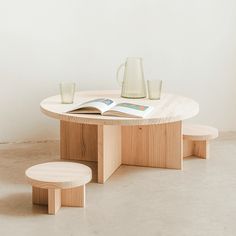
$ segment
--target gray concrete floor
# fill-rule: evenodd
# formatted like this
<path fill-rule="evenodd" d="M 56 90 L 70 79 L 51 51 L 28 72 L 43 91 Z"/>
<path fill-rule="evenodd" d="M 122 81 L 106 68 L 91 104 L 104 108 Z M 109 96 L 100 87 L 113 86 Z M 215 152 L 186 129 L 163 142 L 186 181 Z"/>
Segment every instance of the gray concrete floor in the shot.
<path fill-rule="evenodd" d="M 31 187 L 26 183 L 24 175 L 25 169 L 34 164 L 55 160 L 59 159 L 58 142 L 54 142 L 23 144 L 0 144 L 0 236 L 16 235 L 20 236 L 53 235 L 62 236 L 60 235 L 81 236 L 85 235 L 114 236 L 118 235 L 137 236 L 141 235 L 152 236 L 193 236 L 219 236 L 236 235 L 236 135 L 232 134 L 211 143 L 211 157 L 208 161 L 192 157 L 184 160 L 184 171 L 169 170 L 149 168 L 124 166 L 120 167 L 105 185 L 91 183 L 87 185 L 87 205 L 86 209 L 78 208 L 62 208 L 56 216 L 47 215 L 47 208 L 42 206 L 31 206 Z"/>

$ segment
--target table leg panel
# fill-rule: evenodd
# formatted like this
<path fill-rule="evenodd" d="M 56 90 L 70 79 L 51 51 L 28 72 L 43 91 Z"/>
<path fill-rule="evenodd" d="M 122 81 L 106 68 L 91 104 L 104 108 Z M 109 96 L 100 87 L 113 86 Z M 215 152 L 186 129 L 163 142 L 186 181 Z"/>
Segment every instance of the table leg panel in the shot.
<path fill-rule="evenodd" d="M 104 183 L 113 173 L 121 164 L 121 128 L 122 127 L 118 126 L 100 125 L 102 126 L 98 126 L 98 182 L 100 183 Z"/>
<path fill-rule="evenodd" d="M 140 126 L 126 126 L 122 127 L 122 164 L 143 166 L 154 167 L 167 168 L 182 169 L 182 131 L 181 122 L 174 122 L 174 123 Z"/>
<path fill-rule="evenodd" d="M 165 156 L 166 162 L 166 168 L 181 169 L 183 169 L 183 143 L 182 126 L 182 122 L 180 121 L 178 122 L 168 123 L 165 125 L 166 127 L 165 143 L 166 143 L 165 147 L 166 157 Z"/>
<path fill-rule="evenodd" d="M 97 129 L 98 129 L 97 125 L 91 125 L 75 123 L 71 122 L 61 121 L 60 124 L 60 151 L 61 159 L 71 160 L 92 161 L 97 161 L 97 154 L 98 150 L 97 141 Z"/>

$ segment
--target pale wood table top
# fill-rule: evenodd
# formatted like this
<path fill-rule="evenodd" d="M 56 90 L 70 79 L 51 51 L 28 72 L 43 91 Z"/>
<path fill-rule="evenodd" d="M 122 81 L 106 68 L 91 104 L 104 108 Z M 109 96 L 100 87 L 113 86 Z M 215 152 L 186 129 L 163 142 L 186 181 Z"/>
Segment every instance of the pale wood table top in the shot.
<path fill-rule="evenodd" d="M 76 94 L 74 104 L 61 104 L 60 95 L 55 96 L 47 98 L 41 102 L 40 106 L 42 112 L 48 116 L 57 119 L 71 122 L 75 122 L 85 124 L 108 125 L 141 125 L 160 124 L 174 122 L 184 120 L 192 117 L 198 114 L 199 110 L 199 105 L 193 100 L 189 98 L 177 95 L 169 94 L 163 94 L 161 100 L 137 99 L 126 99 L 120 97 L 120 91 L 116 90 L 109 90 L 105 91 L 81 91 Z M 90 114 L 69 114 L 65 112 L 75 107 L 76 103 L 77 104 L 100 97 L 105 98 L 110 98 L 117 102 L 128 102 L 143 105 L 150 105 L 154 107 L 154 111 L 146 118 L 128 118 L 105 116 Z"/>
<path fill-rule="evenodd" d="M 28 181 L 31 185 L 36 187 L 49 189 L 50 188 L 59 188 L 61 189 L 77 187 L 83 185 L 91 181 L 92 176 L 92 172 L 89 167 L 82 164 L 69 162 L 49 162 L 46 163 L 35 165 L 27 169 L 25 173 L 26 177 Z"/>

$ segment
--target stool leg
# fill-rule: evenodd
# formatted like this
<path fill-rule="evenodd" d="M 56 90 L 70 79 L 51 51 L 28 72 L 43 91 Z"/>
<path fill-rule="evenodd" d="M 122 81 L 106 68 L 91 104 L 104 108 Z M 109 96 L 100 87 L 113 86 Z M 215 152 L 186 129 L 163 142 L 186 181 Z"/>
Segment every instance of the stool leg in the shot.
<path fill-rule="evenodd" d="M 193 155 L 194 143 L 193 141 L 184 139 L 183 142 L 183 157 L 188 157 Z"/>
<path fill-rule="evenodd" d="M 61 190 L 59 189 L 48 189 L 48 212 L 49 214 L 53 214 L 55 215 L 60 208 L 61 206 Z"/>
<path fill-rule="evenodd" d="M 32 187 L 32 202 L 33 204 L 46 205 L 48 204 L 48 191 L 49 190 L 40 188 L 34 187 Z"/>
<path fill-rule="evenodd" d="M 209 158 L 209 142 L 207 141 L 194 141 L 194 145 L 193 154 L 194 155 L 201 158 L 205 159 Z"/>
<path fill-rule="evenodd" d="M 62 206 L 79 207 L 85 207 L 85 185 L 74 188 L 68 189 L 62 189 L 61 192 L 61 198 Z"/>

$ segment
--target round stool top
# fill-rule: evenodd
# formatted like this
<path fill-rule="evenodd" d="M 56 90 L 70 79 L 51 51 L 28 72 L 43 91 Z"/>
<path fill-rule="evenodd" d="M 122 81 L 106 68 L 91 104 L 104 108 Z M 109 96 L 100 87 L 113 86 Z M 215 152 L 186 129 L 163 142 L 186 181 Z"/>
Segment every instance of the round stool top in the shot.
<path fill-rule="evenodd" d="M 184 139 L 186 139 L 198 141 L 208 140 L 213 139 L 217 137 L 218 137 L 218 131 L 216 128 L 208 126 L 198 125 L 188 124 L 184 124 L 183 127 L 183 135 Z"/>
<path fill-rule="evenodd" d="M 50 162 L 46 163 L 35 165 L 27 169 L 25 173 L 27 179 L 31 185 L 39 188 L 43 188 L 47 189 L 52 188 L 59 188 L 61 189 L 77 187 L 85 184 L 89 182 L 92 178 L 92 172 L 90 168 L 82 164 L 70 162 Z"/>

